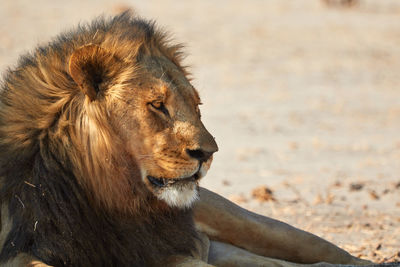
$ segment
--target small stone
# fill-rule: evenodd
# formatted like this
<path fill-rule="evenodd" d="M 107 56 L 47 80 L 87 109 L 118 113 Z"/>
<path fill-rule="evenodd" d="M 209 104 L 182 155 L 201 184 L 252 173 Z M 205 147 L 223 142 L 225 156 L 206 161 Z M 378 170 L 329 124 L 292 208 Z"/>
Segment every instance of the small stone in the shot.
<path fill-rule="evenodd" d="M 360 191 L 364 186 L 364 184 L 362 183 L 353 183 L 351 184 L 350 185 L 350 191 Z"/>
<path fill-rule="evenodd" d="M 276 201 L 276 200 L 273 195 L 273 191 L 269 188 L 265 186 L 260 186 L 252 190 L 252 196 L 255 200 L 256 199 L 261 202 L 272 201 Z"/>
<path fill-rule="evenodd" d="M 369 193 L 370 197 L 374 200 L 379 200 L 380 198 L 378 194 L 373 190 L 369 191 Z"/>
<path fill-rule="evenodd" d="M 222 183 L 224 186 L 230 186 L 231 184 L 231 182 L 227 180 L 223 180 Z"/>

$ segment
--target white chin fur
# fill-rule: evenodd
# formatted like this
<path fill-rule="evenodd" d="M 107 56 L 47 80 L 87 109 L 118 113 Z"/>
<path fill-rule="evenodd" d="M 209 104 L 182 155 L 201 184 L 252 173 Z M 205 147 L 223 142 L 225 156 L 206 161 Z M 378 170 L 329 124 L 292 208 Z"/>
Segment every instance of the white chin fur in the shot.
<path fill-rule="evenodd" d="M 188 208 L 192 206 L 195 201 L 199 199 L 199 197 L 197 187 L 195 183 L 191 183 L 184 186 L 173 186 L 165 188 L 157 195 L 158 198 L 166 202 L 169 206 L 173 207 L 184 208 Z"/>

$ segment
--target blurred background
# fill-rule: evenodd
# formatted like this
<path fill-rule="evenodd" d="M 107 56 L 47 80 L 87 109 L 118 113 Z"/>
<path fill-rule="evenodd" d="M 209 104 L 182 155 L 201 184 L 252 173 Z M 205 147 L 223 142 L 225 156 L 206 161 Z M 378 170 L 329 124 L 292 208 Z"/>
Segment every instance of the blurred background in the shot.
<path fill-rule="evenodd" d="M 19 55 L 31 50 L 38 44 L 45 44 L 58 33 L 101 14 L 114 15 L 129 8 L 142 17 L 156 20 L 161 27 L 171 33 L 176 41 L 184 43 L 188 55 L 184 63 L 190 65 L 194 78 L 193 83 L 200 93 L 204 104 L 201 108 L 204 123 L 217 140 L 220 150 L 215 156 L 212 168 L 200 184 L 250 210 L 279 219 L 328 239 L 354 254 L 378 262 L 400 260 L 400 0 L 267 0 L 240 1 L 236 0 L 137 1 L 77 0 L 0 0 L 0 72 L 15 64 Z"/>

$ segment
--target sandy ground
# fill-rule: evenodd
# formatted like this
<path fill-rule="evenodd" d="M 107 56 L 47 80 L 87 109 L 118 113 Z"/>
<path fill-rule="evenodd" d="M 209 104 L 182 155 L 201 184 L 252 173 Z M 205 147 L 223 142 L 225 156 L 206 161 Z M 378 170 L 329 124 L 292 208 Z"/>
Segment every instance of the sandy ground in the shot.
<path fill-rule="evenodd" d="M 157 20 L 159 24 L 174 34 L 175 39 L 186 44 L 189 55 L 185 62 L 191 66 L 195 78 L 194 83 L 203 98 L 202 114 L 205 124 L 217 139 L 220 149 L 216 155 L 213 167 L 201 184 L 253 211 L 279 219 L 328 239 L 356 255 L 379 262 L 400 260 L 400 6 L 400 2 L 395 0 L 360 0 L 360 4 L 350 8 L 328 7 L 318 0 L 266 1 L 211 0 L 195 1 L 106 1 L 0 0 L 0 71 L 15 63 L 19 54 L 27 51 L 39 43 L 45 43 L 59 32 L 102 13 L 113 14 L 128 7 L 133 9 L 143 17 Z M 253 196 L 253 190 L 258 188 L 262 195 Z"/>

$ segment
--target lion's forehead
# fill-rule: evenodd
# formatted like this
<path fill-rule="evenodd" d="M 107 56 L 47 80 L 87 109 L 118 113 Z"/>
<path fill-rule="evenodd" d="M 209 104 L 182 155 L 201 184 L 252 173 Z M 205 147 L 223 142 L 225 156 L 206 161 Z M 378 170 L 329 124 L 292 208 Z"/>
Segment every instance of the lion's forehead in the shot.
<path fill-rule="evenodd" d="M 174 100 L 174 105 L 179 105 L 179 107 L 194 107 L 198 105 L 199 101 L 198 93 L 188 81 L 181 78 L 179 79 L 171 76 L 164 80 L 161 81 L 161 89 L 167 98 Z"/>
<path fill-rule="evenodd" d="M 160 56 L 148 56 L 141 62 L 146 70 L 155 78 L 157 85 L 151 89 L 155 89 L 167 95 L 178 96 L 183 99 L 185 103 L 189 103 L 192 105 L 197 105 L 200 101 L 199 95 L 198 93 L 191 84 L 189 79 L 179 66 L 178 66 L 166 57 L 162 55 Z"/>

